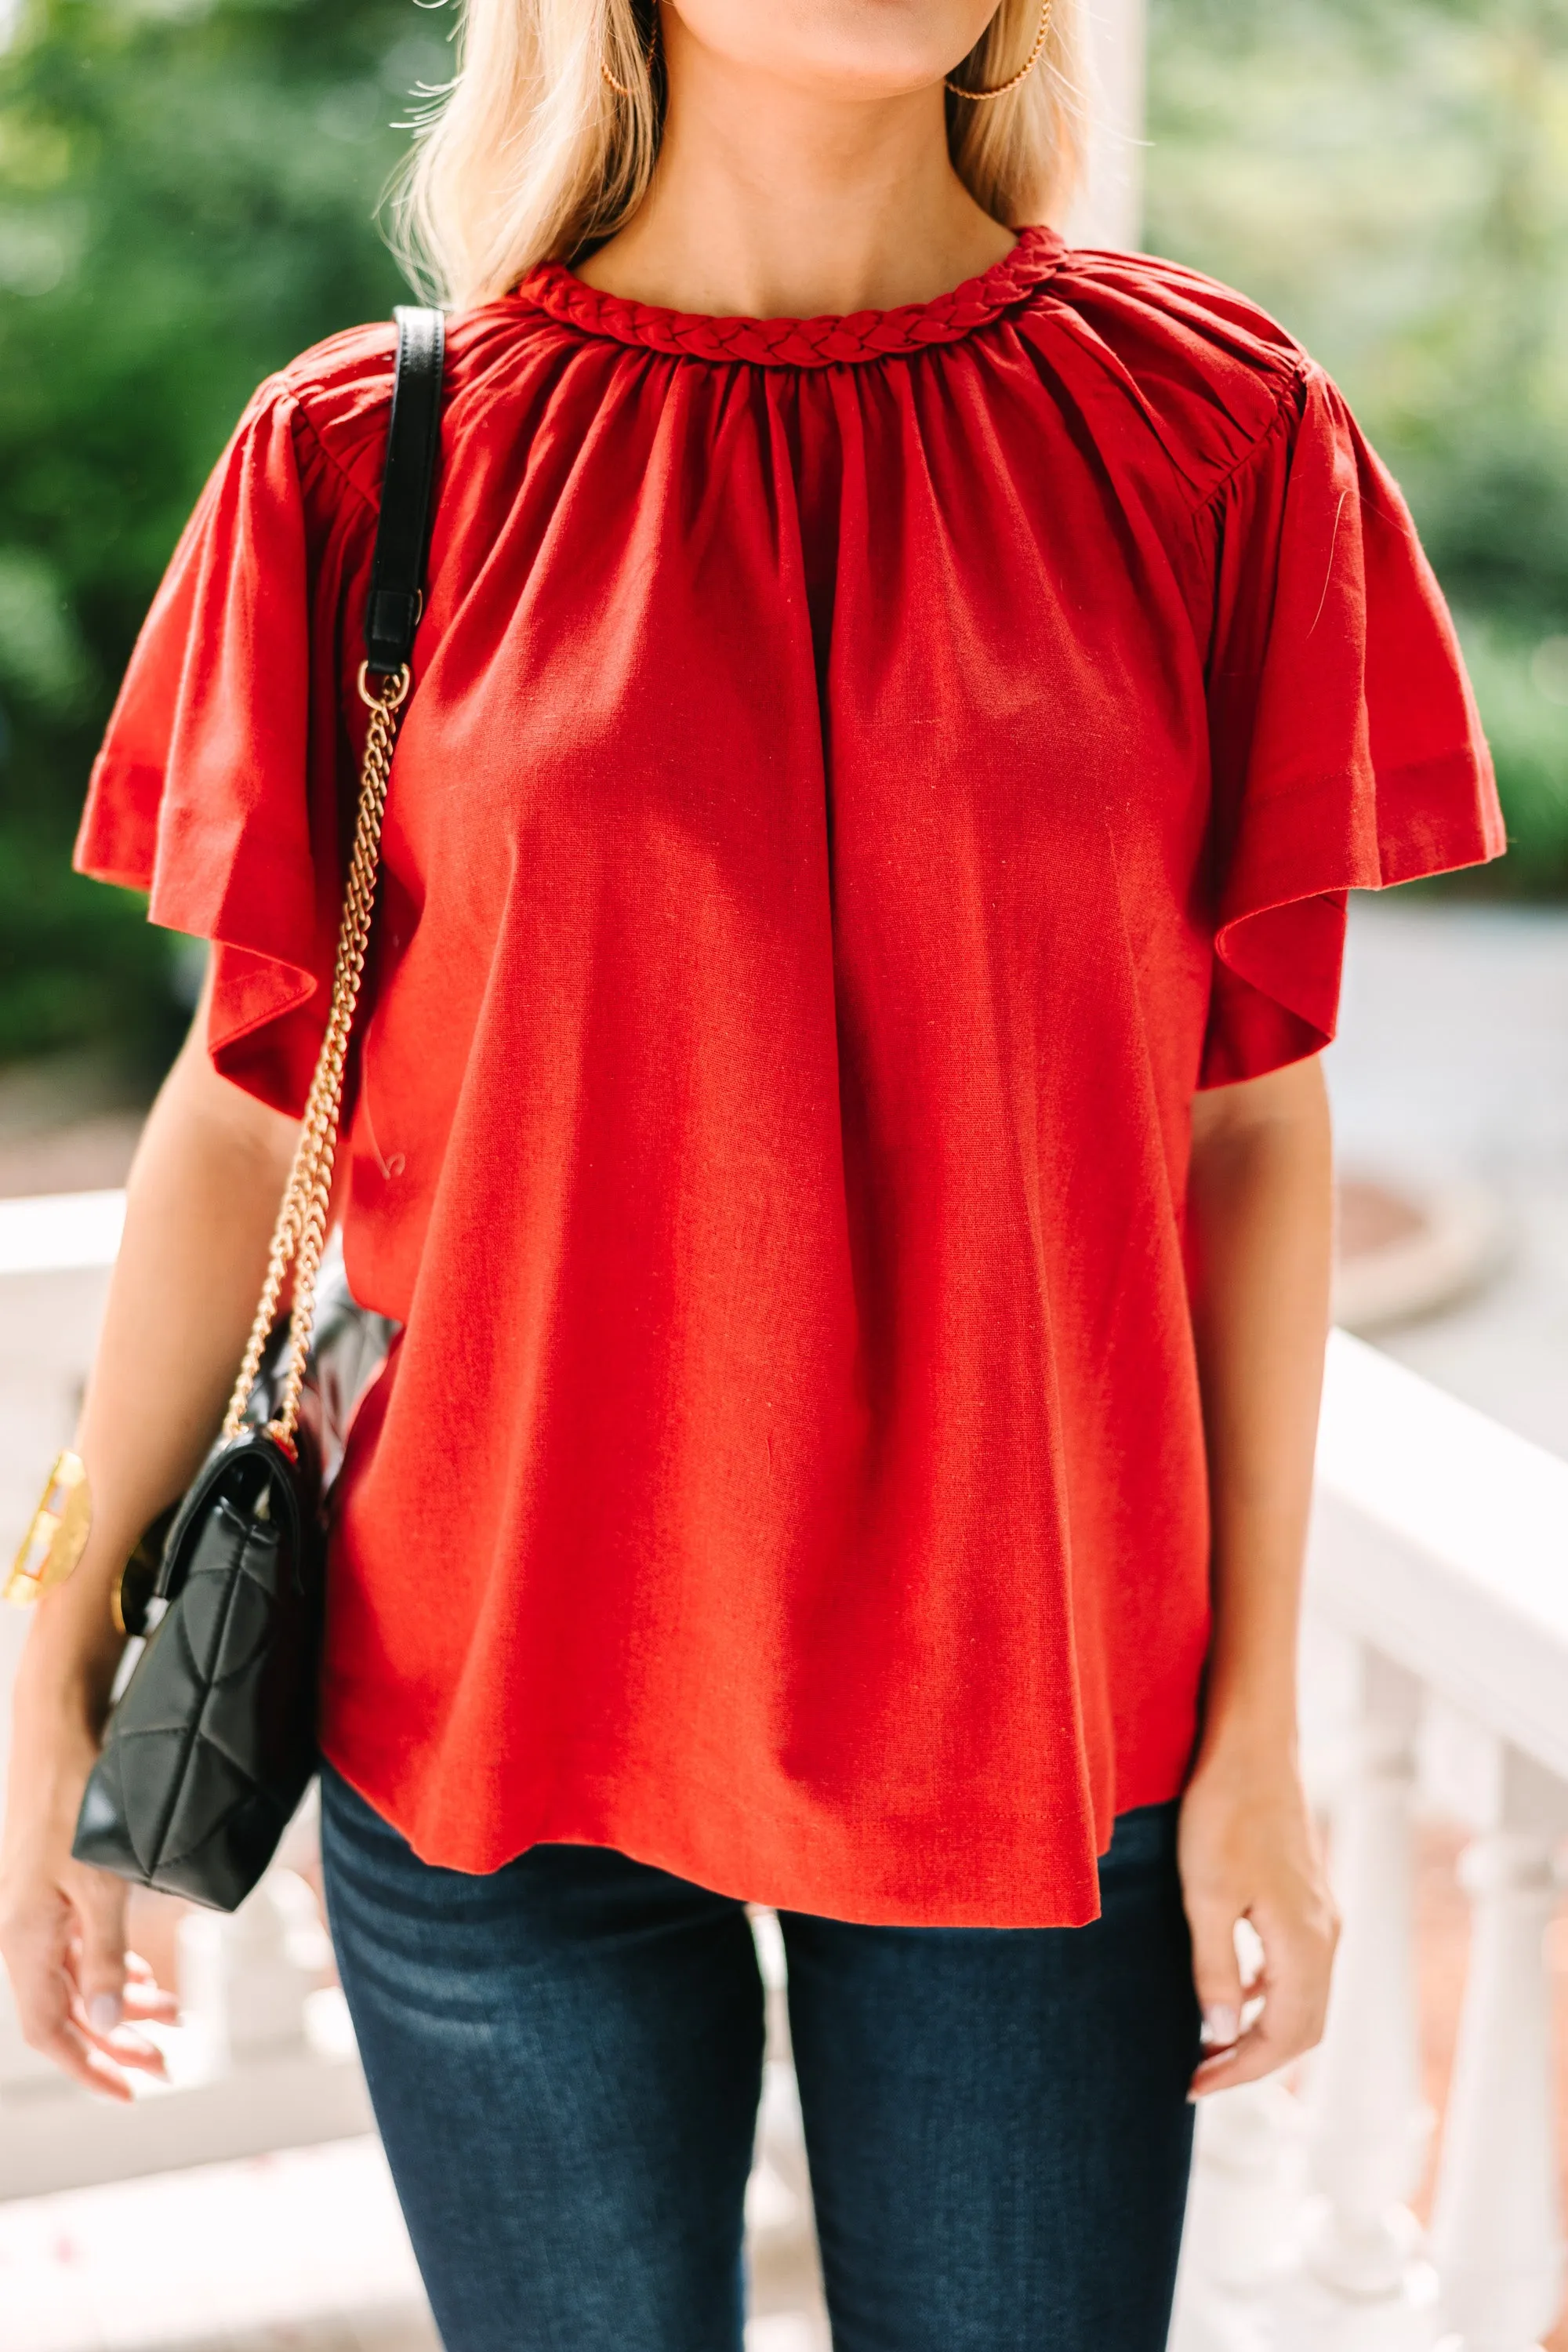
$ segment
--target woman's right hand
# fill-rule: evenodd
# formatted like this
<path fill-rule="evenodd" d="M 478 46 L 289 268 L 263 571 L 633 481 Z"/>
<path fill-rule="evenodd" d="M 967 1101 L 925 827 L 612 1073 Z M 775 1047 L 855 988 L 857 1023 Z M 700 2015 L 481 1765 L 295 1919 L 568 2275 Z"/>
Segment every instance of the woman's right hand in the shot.
<path fill-rule="evenodd" d="M 175 2003 L 125 1946 L 126 1886 L 117 1878 L 71 1859 L 79 1803 L 96 1753 L 122 1643 L 112 1628 L 112 1585 L 143 1531 L 187 1486 L 217 1431 L 262 1286 L 269 1239 L 295 1146 L 297 1124 L 218 1076 L 205 1052 L 208 999 L 205 990 L 191 1033 L 152 1110 L 128 1181 L 125 1223 L 77 1441 L 91 1494 L 91 1533 L 75 1573 L 37 1601 L 15 1684 L 6 1821 L 0 1846 L 0 1946 L 26 2041 L 90 2088 L 121 2099 L 132 2095 L 126 2069 L 162 2072 L 163 2056 L 138 2026 L 173 2017 Z"/>
<path fill-rule="evenodd" d="M 72 1860 L 71 1845 L 80 1798 L 98 1748 L 84 1706 L 38 1690 L 26 1661 L 18 1683 L 4 1844 L 0 1849 L 0 1948 L 26 2041 L 90 2090 L 124 2101 L 132 2096 L 128 2068 L 163 2075 L 165 2061 L 155 2042 L 137 2029 L 145 2023 L 172 2021 L 176 2013 L 175 1997 L 157 1985 L 147 1964 L 125 1948 L 126 1886 L 119 1878 Z"/>

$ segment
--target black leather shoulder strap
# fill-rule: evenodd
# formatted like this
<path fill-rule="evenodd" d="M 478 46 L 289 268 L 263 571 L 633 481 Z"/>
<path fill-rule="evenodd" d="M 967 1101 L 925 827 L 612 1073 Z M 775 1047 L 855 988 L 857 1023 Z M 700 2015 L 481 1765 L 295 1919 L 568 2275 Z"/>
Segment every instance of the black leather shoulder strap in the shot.
<path fill-rule="evenodd" d="M 379 519 L 365 614 L 366 665 L 373 675 L 393 674 L 409 660 L 422 608 L 431 512 L 431 490 L 439 447 L 445 350 L 445 319 L 439 310 L 400 306 L 395 312 L 398 333 L 396 365 Z"/>

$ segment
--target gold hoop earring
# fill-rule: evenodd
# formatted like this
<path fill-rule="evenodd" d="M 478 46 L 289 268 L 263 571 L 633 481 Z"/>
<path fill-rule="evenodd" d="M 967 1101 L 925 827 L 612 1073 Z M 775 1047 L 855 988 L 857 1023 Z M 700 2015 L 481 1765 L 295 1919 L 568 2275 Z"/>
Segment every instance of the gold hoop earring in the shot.
<path fill-rule="evenodd" d="M 955 97 L 975 102 L 986 102 L 1005 96 L 1018 88 L 1035 69 L 1045 49 L 1051 18 L 1053 0 L 1045 0 L 1033 46 L 1025 62 L 1012 77 L 993 88 L 975 89 L 968 89 L 950 79 L 944 80 L 944 88 Z"/>
<path fill-rule="evenodd" d="M 648 42 L 645 56 L 645 62 L 650 70 L 657 52 L 658 38 L 658 0 L 655 0 L 651 13 Z M 601 57 L 600 70 L 605 84 L 617 95 L 629 100 L 634 94 L 630 88 L 619 82 L 611 72 L 607 63 Z"/>

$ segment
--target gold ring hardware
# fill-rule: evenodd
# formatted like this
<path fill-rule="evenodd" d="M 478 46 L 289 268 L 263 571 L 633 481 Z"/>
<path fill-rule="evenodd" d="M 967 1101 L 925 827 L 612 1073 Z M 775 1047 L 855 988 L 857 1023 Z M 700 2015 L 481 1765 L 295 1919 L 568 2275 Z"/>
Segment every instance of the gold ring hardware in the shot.
<path fill-rule="evenodd" d="M 1035 69 L 1044 51 L 1048 34 L 1054 0 L 1045 0 L 1033 45 L 1026 60 L 1015 74 L 1003 82 L 986 89 L 971 89 L 947 78 L 944 82 L 945 89 L 956 97 L 974 102 L 985 102 L 1005 96 L 1019 87 Z"/>
<path fill-rule="evenodd" d="M 165 1542 L 176 1515 L 177 1505 L 171 1505 L 147 1527 L 110 1591 L 110 1614 L 116 1632 L 123 1636 L 142 1636 L 147 1632 L 149 1612 L 161 1569 Z"/>
<path fill-rule="evenodd" d="M 18 1550 L 4 1589 L 4 1598 L 14 1604 L 26 1607 L 67 1580 L 79 1564 L 91 1528 L 91 1503 L 85 1467 L 79 1454 L 68 1449 L 61 1452 L 53 1465 L 38 1505 Z"/>
<path fill-rule="evenodd" d="M 411 674 L 407 663 L 393 673 L 378 673 L 373 688 L 368 660 L 361 662 L 356 684 L 361 699 L 369 709 L 398 709 L 410 690 Z"/>

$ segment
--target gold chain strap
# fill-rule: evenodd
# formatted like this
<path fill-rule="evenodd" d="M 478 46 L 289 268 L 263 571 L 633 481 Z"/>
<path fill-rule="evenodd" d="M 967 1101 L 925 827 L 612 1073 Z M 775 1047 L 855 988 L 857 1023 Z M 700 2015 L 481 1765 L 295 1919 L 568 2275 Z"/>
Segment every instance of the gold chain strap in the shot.
<path fill-rule="evenodd" d="M 231 1440 L 239 1434 L 290 1264 L 294 1266 L 289 1363 L 279 1410 L 267 1433 L 292 1452 L 314 1317 L 316 1285 L 326 1236 L 347 1046 L 361 988 L 376 887 L 380 838 L 399 711 L 410 688 L 409 668 L 370 681 L 366 664 L 361 666 L 358 692 L 371 712 L 362 764 L 356 827 L 337 946 L 328 1023 L 308 1098 L 290 1173 L 270 1246 L 266 1281 L 223 1426 L 223 1436 Z"/>

